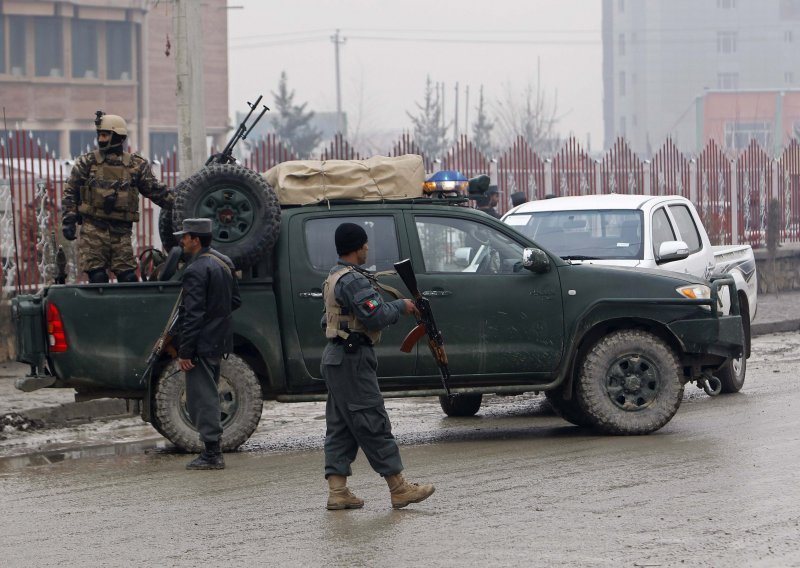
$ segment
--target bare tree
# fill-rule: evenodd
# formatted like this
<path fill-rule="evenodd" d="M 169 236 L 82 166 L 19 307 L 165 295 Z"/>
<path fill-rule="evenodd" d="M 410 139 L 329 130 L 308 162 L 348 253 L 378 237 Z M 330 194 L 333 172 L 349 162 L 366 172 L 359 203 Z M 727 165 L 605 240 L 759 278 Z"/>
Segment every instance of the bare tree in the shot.
<path fill-rule="evenodd" d="M 472 133 L 475 146 L 487 157 L 491 156 L 493 149 L 491 143 L 491 132 L 495 126 L 488 116 L 483 93 L 483 85 L 481 85 L 479 93 L 479 98 L 477 107 L 475 107 L 477 112 L 477 117 L 472 126 Z"/>
<path fill-rule="evenodd" d="M 552 152 L 557 149 L 559 142 L 555 129 L 559 118 L 557 110 L 557 93 L 554 94 L 552 105 L 548 100 L 542 89 L 539 81 L 535 84 L 528 83 L 521 95 L 516 93 L 509 83 L 505 84 L 503 96 L 495 103 L 494 107 L 496 120 L 502 144 L 511 145 L 518 135 L 522 135 L 534 150 L 542 152 Z"/>

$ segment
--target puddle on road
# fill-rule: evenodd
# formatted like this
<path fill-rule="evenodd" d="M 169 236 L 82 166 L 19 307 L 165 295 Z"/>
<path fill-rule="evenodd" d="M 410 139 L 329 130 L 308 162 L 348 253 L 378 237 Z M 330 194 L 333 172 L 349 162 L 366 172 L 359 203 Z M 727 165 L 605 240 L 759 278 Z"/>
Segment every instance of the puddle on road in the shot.
<path fill-rule="evenodd" d="M 176 453 L 177 451 L 171 443 L 165 440 L 152 440 L 92 446 L 78 448 L 56 449 L 16 456 L 0 457 L 0 473 L 9 473 L 31 467 L 47 466 L 84 458 L 128 456 L 154 452 L 162 453 Z"/>

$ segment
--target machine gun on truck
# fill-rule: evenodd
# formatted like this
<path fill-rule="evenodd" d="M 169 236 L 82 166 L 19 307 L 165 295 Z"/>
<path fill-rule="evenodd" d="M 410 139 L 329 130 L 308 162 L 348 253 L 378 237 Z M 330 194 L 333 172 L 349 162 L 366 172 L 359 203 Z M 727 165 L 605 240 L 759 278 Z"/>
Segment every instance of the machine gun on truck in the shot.
<path fill-rule="evenodd" d="M 213 154 L 206 161 L 205 165 L 215 164 L 226 164 L 235 163 L 235 159 L 232 154 L 233 149 L 239 141 L 246 138 L 263 116 L 270 109 L 265 105 L 258 116 L 254 120 L 248 128 L 247 122 L 262 99 L 264 95 L 259 95 L 257 100 L 253 103 L 247 102 L 250 110 L 238 127 L 226 145 L 222 152 Z"/>

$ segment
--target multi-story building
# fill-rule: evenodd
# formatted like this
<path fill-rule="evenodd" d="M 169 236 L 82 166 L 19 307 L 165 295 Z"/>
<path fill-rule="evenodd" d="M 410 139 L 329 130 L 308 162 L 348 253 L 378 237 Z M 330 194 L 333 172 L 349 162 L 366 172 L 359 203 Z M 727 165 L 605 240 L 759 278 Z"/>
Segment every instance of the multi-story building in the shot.
<path fill-rule="evenodd" d="M 794 102 L 795 93 L 787 97 L 781 93 L 800 90 L 800 0 L 603 0 L 604 92 L 605 143 L 608 148 L 617 136 L 624 136 L 635 151 L 646 155 L 658 149 L 667 137 L 671 137 L 682 151 L 695 152 L 704 145 L 709 132 L 727 133 L 720 137 L 733 150 L 749 143 L 747 132 L 759 129 L 758 139 L 769 143 L 773 149 L 785 144 L 791 136 L 797 136 L 794 124 L 800 123 L 800 110 Z M 715 124 L 705 124 L 712 117 Z"/>
<path fill-rule="evenodd" d="M 123 116 L 128 123 L 130 146 L 146 156 L 161 155 L 172 150 L 177 142 L 177 115 L 175 57 L 173 24 L 174 4 L 165 0 L 3 0 L 0 4 L 0 103 L 4 107 L 8 127 L 27 129 L 60 158 L 74 157 L 94 144 L 95 134 L 93 120 L 97 109 Z M 196 1 L 201 10 L 207 133 L 217 147 L 222 143 L 229 128 L 227 49 L 227 0 Z"/>

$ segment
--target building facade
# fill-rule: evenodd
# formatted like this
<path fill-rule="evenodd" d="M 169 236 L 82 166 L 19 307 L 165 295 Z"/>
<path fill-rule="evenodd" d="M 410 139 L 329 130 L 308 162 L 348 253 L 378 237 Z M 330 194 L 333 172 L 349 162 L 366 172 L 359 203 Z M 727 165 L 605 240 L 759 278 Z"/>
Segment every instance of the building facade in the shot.
<path fill-rule="evenodd" d="M 800 88 L 800 0 L 603 0 L 604 96 L 605 146 L 609 147 L 618 136 L 625 137 L 635 151 L 648 156 L 669 136 L 683 152 L 697 152 L 705 143 L 704 135 L 709 131 L 727 131 L 732 134 L 721 138 L 737 143 L 728 149 L 738 149 L 749 130 L 763 130 L 764 123 L 770 123 L 772 130 L 769 137 L 772 148 L 786 144 L 795 133 L 792 125 L 800 119 L 793 95 L 786 97 L 780 93 Z M 773 107 L 772 115 L 765 115 L 765 107 Z M 704 123 L 707 118 L 716 121 L 712 126 Z M 739 92 L 738 100 L 727 96 Z"/>
<path fill-rule="evenodd" d="M 96 109 L 121 116 L 128 122 L 130 146 L 145 156 L 162 155 L 172 151 L 177 142 L 176 80 L 173 25 L 174 5 L 166 0 L 75 0 L 57 1 L 35 0 L 1 0 L 0 8 L 0 95 L 8 126 L 27 130 L 59 158 L 69 158 L 84 152 L 95 144 L 94 117 Z M 197 0 L 198 9 L 202 10 L 206 115 L 207 134 L 217 147 L 229 131 L 227 49 L 227 0 Z"/>

